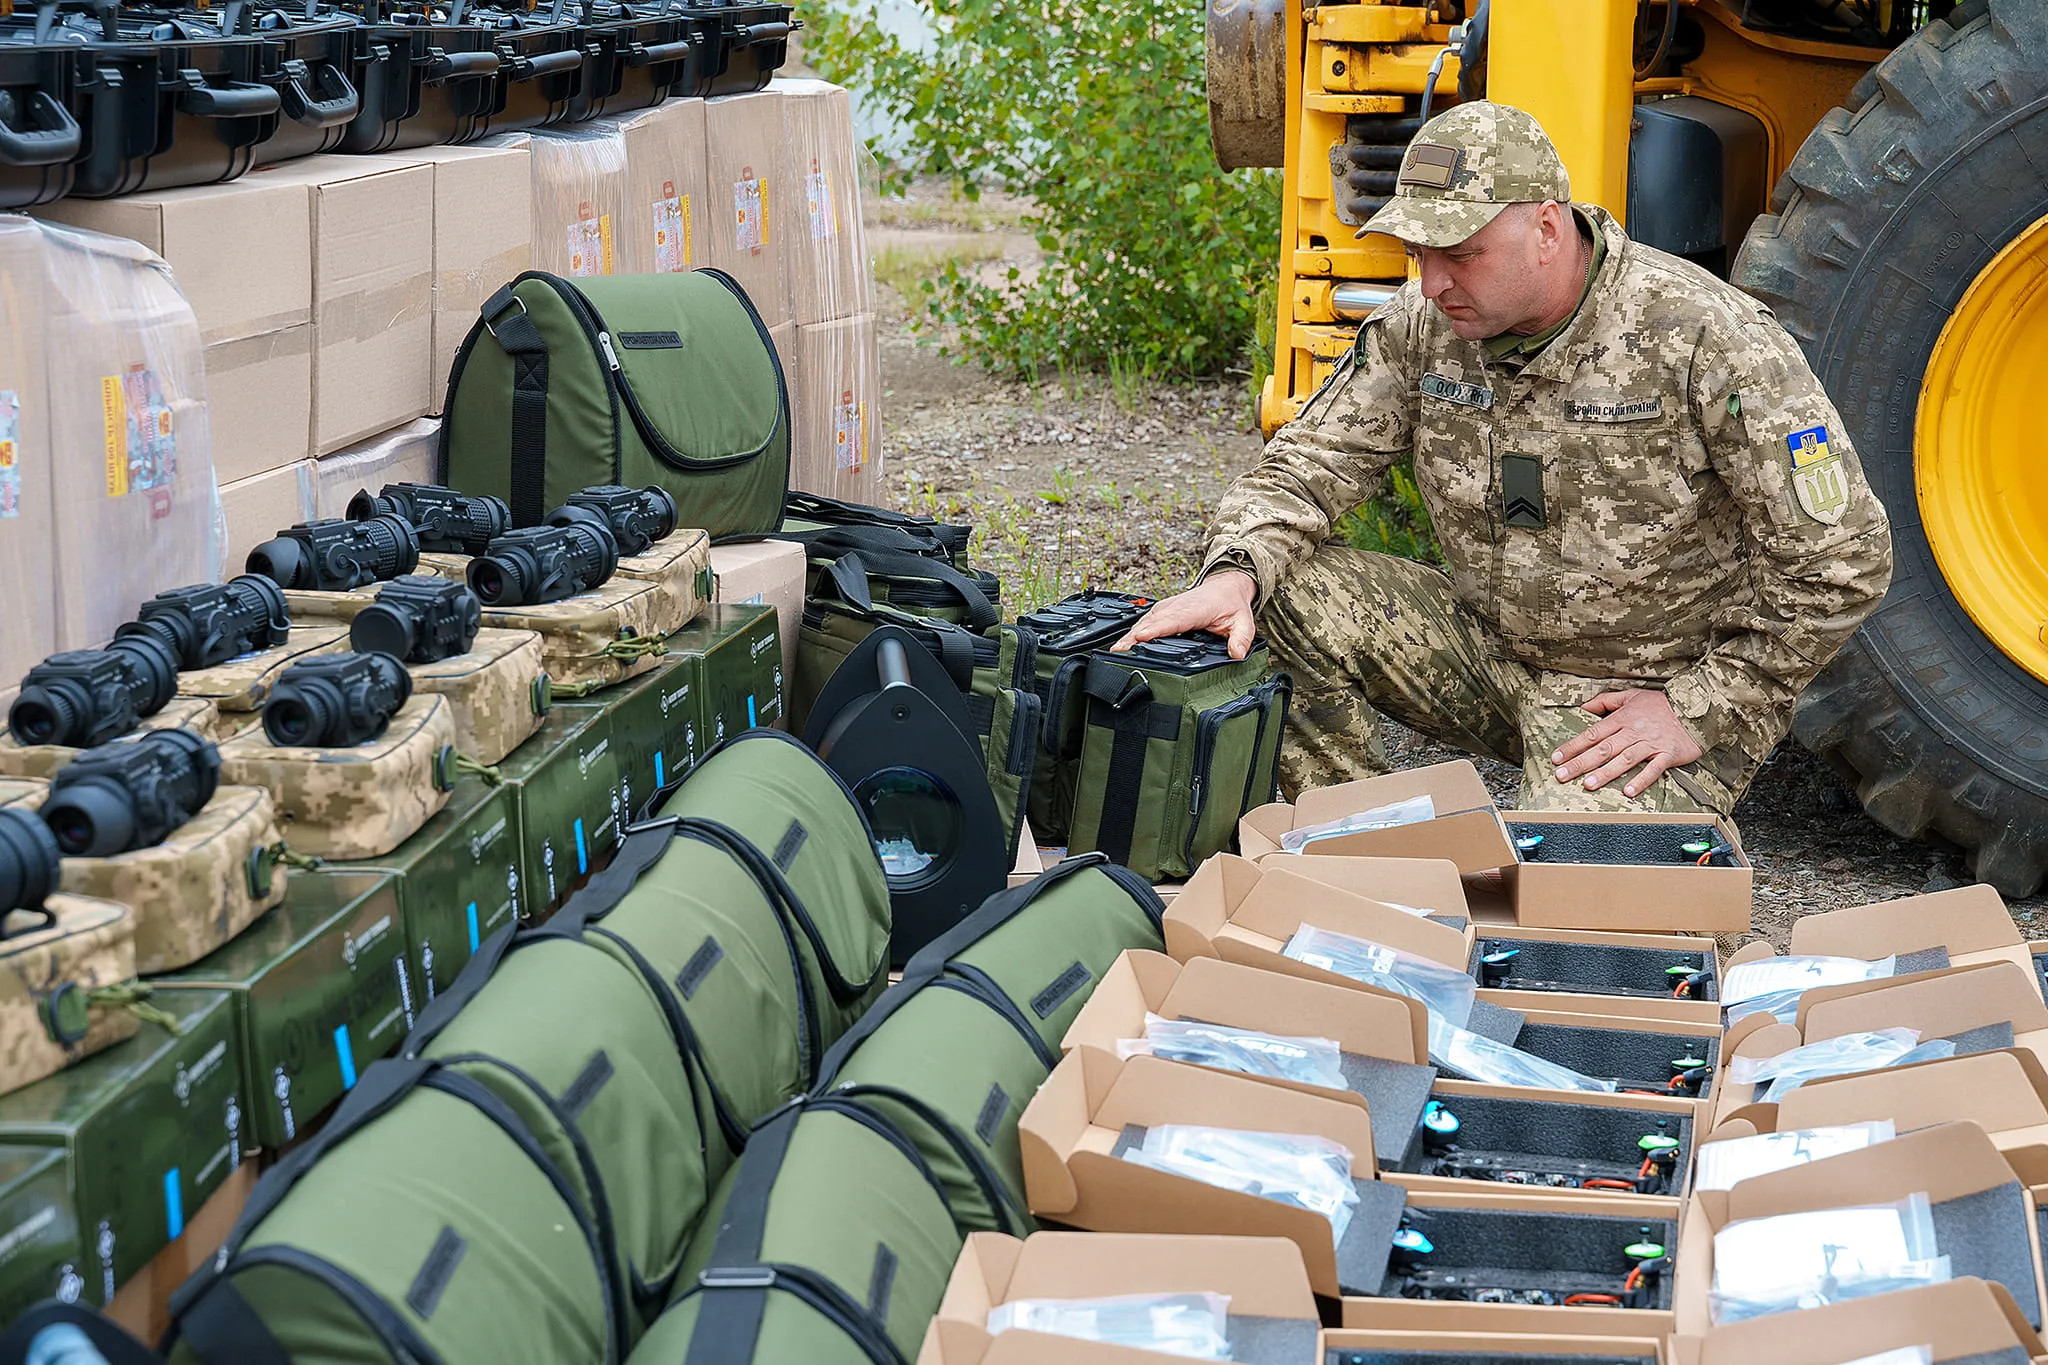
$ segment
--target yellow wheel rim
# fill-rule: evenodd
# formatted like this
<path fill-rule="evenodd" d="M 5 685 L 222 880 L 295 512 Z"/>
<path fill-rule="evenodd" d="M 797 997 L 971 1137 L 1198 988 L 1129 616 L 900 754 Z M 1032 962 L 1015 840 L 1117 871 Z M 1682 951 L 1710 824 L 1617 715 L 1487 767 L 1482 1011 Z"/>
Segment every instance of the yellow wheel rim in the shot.
<path fill-rule="evenodd" d="M 1924 531 L 1947 583 L 1974 622 L 2016 664 L 2048 683 L 2048 473 L 2041 458 L 2048 432 L 2042 405 L 2048 394 L 2048 217 L 2041 218 L 2007 245 L 1967 290 L 1934 347 L 1924 378 L 1917 419 L 1915 454 L 1916 489 Z"/>

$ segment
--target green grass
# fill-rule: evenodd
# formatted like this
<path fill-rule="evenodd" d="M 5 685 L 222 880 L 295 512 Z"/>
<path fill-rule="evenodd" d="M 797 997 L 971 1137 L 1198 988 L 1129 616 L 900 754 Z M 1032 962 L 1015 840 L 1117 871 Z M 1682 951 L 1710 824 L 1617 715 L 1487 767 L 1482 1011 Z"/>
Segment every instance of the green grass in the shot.
<path fill-rule="evenodd" d="M 867 212 L 872 225 L 887 228 L 948 228 L 966 231 L 1013 231 L 1019 229 L 1023 211 L 1020 206 L 965 199 L 959 196 L 909 198 L 885 195 L 872 201 Z"/>
<path fill-rule="evenodd" d="M 1002 245 L 994 240 L 984 242 L 969 240 L 922 246 L 891 245 L 882 248 L 874 254 L 873 268 L 876 281 L 893 289 L 906 299 L 916 298 L 921 282 L 940 273 L 949 261 L 964 266 L 999 259 Z"/>

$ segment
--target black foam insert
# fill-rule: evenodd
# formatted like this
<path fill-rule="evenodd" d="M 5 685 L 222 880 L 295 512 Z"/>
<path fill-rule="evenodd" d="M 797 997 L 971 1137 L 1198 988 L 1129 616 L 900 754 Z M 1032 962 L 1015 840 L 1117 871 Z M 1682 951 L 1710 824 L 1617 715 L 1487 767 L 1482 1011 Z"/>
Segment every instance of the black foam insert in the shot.
<path fill-rule="evenodd" d="M 2012 1048 L 2015 1044 L 2015 1031 L 2011 1021 L 2001 1021 L 1947 1036 L 1947 1041 L 1955 1042 L 1957 1055 L 1965 1055 Z"/>
<path fill-rule="evenodd" d="M 1711 954 L 1632 946 L 1565 942 L 1485 936 L 1476 941 L 1466 970 L 1484 987 L 1506 990 L 1566 989 L 1595 993 L 1613 989 L 1636 995 L 1670 997 L 1677 982 L 1665 972 L 1674 965 L 1708 973 L 1689 998 L 1710 1001 L 1719 999 Z M 1484 955 L 1511 950 L 1516 952 L 1505 974 L 1495 981 L 1483 973 L 1480 960 Z"/>
<path fill-rule="evenodd" d="M 2017 1180 L 1970 1195 L 1931 1205 L 1937 1250 L 1950 1259 L 1951 1275 L 1957 1278 L 1973 1276 L 2005 1284 L 2027 1321 L 2038 1330 L 2042 1326 L 2041 1305 L 2035 1282 L 2033 1254 L 2027 1226 L 2024 1189 Z"/>
<path fill-rule="evenodd" d="M 1952 965 L 1946 947 L 1938 947 L 1897 954 L 1893 975 L 1899 975 L 1945 969 Z"/>
<path fill-rule="evenodd" d="M 1511 1044 L 1519 1049 L 1593 1077 L 1621 1080 L 1637 1088 L 1662 1089 L 1673 1075 L 1671 1062 L 1682 1057 L 1699 1057 L 1717 1065 L 1720 1039 L 1680 1034 L 1535 1023 L 1525 1024 Z M 1698 1095 L 1703 1098 L 1710 1094 L 1714 1075 L 1710 1072 Z"/>
<path fill-rule="evenodd" d="M 1230 1346 L 1230 1358 L 1242 1365 L 1307 1365 L 1314 1360 L 1319 1341 L 1320 1321 L 1315 1319 L 1274 1318 L 1240 1314 L 1230 1310 L 1227 1316 L 1225 1334 Z"/>
<path fill-rule="evenodd" d="M 1375 1158 L 1383 1166 L 1398 1166 L 1411 1143 L 1437 1073 L 1432 1067 L 1411 1063 L 1402 1063 L 1348 1052 L 1339 1054 L 1347 1088 L 1365 1099 L 1374 1136 Z"/>
<path fill-rule="evenodd" d="M 1491 1096 L 1453 1095 L 1438 1097 L 1440 1103 L 1461 1122 L 1455 1141 L 1461 1152 L 1476 1154 L 1522 1154 L 1613 1163 L 1635 1169 L 1643 1161 L 1637 1140 L 1651 1134 L 1669 1135 L 1680 1140 L 1679 1158 L 1670 1192 L 1683 1190 L 1692 1152 L 1692 1125 L 1689 1117 L 1653 1111 Z M 1415 1162 L 1404 1169 L 1423 1170 L 1419 1144 Z"/>
<path fill-rule="evenodd" d="M 2042 953 L 2033 955 L 2033 962 L 2039 984 L 2045 998 L 2048 998 L 2048 953 Z"/>
<path fill-rule="evenodd" d="M 1368 1295 L 1377 1294 L 1385 1276 L 1393 1235 L 1399 1226 L 1406 1201 L 1406 1191 L 1398 1185 L 1374 1179 L 1356 1179 L 1352 1182 L 1359 1196 L 1343 1235 L 1334 1248 L 1340 1293 Z M 1141 1125 L 1126 1125 L 1111 1150 L 1116 1158 L 1142 1143 L 1148 1128 Z"/>
<path fill-rule="evenodd" d="M 1490 1272 L 1513 1276 L 1559 1276 L 1558 1288 L 1568 1291 L 1571 1277 L 1587 1274 L 1603 1287 L 1585 1286 L 1593 1292 L 1611 1292 L 1637 1263 L 1623 1253 L 1632 1244 L 1646 1240 L 1674 1250 L 1677 1224 L 1669 1220 L 1633 1218 L 1600 1214 L 1572 1214 L 1446 1207 L 1409 1207 L 1404 1215 L 1408 1226 L 1424 1234 L 1434 1245 L 1424 1263 L 1438 1272 L 1469 1272 L 1475 1283 L 1484 1286 Z M 1672 1275 L 1668 1268 L 1657 1279 L 1649 1308 L 1670 1308 Z M 1402 1294 L 1402 1276 L 1390 1269 L 1377 1294 L 1396 1298 Z"/>
<path fill-rule="evenodd" d="M 1718 844 L 1722 836 L 1710 825 L 1657 825 L 1548 821 L 1509 823 L 1507 828 L 1511 838 L 1540 834 L 1544 837 L 1535 854 L 1521 855 L 1520 861 L 1568 864 L 1649 865 L 1675 866 L 1696 864 L 1698 855 L 1683 853 L 1681 845 L 1703 839 Z M 1738 866 L 1729 853 L 1716 854 L 1710 866 Z"/>
<path fill-rule="evenodd" d="M 1365 1350 L 1335 1347 L 1325 1352 L 1324 1365 L 1657 1365 L 1654 1356 L 1611 1356 L 1557 1355 L 1506 1351 L 1489 1353 L 1451 1352 L 1419 1350 Z M 2026 1357 L 2022 1354 L 2016 1365 L 2025 1365 Z M 1991 1357 L 1974 1357 L 1973 1360 L 1991 1361 Z"/>
<path fill-rule="evenodd" d="M 1471 1032 L 1506 1045 L 1512 1045 L 1526 1023 L 1526 1015 L 1485 1001 L 1474 1000 L 1466 1028 Z"/>

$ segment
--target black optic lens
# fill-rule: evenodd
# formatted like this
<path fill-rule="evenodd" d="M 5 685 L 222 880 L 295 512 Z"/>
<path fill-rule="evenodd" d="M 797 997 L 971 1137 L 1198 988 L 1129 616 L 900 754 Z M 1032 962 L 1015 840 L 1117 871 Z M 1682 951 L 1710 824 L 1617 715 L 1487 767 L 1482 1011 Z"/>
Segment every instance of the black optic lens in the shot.
<path fill-rule="evenodd" d="M 9 728 L 17 742 L 26 745 L 51 745 L 70 725 L 70 713 L 59 692 L 37 689 L 33 692 L 24 691 L 10 709 L 8 718 Z"/>
<path fill-rule="evenodd" d="M 893 887 L 913 887 L 927 884 L 943 876 L 957 852 L 965 825 L 959 800 L 943 781 L 919 769 L 898 766 L 881 769 L 865 777 L 855 788 L 855 798 L 868 815 L 876 850 Z"/>
<path fill-rule="evenodd" d="M 48 826 L 36 814 L 18 807 L 0 809 L 0 916 L 10 909 L 35 909 L 59 886 L 61 850 Z"/>

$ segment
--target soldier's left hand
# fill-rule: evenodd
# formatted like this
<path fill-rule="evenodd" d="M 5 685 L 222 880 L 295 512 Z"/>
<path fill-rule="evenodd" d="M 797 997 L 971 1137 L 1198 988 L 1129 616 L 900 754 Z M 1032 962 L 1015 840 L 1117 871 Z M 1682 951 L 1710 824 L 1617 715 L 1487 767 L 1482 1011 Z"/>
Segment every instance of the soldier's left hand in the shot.
<path fill-rule="evenodd" d="M 1676 716 L 1663 692 L 1651 689 L 1627 689 L 1601 693 L 1584 704 L 1583 709 L 1603 718 L 1551 755 L 1559 782 L 1581 779 L 1586 790 L 1596 790 L 1636 768 L 1642 768 L 1623 789 L 1631 799 L 1643 793 L 1667 770 L 1700 760 L 1704 752 Z"/>

